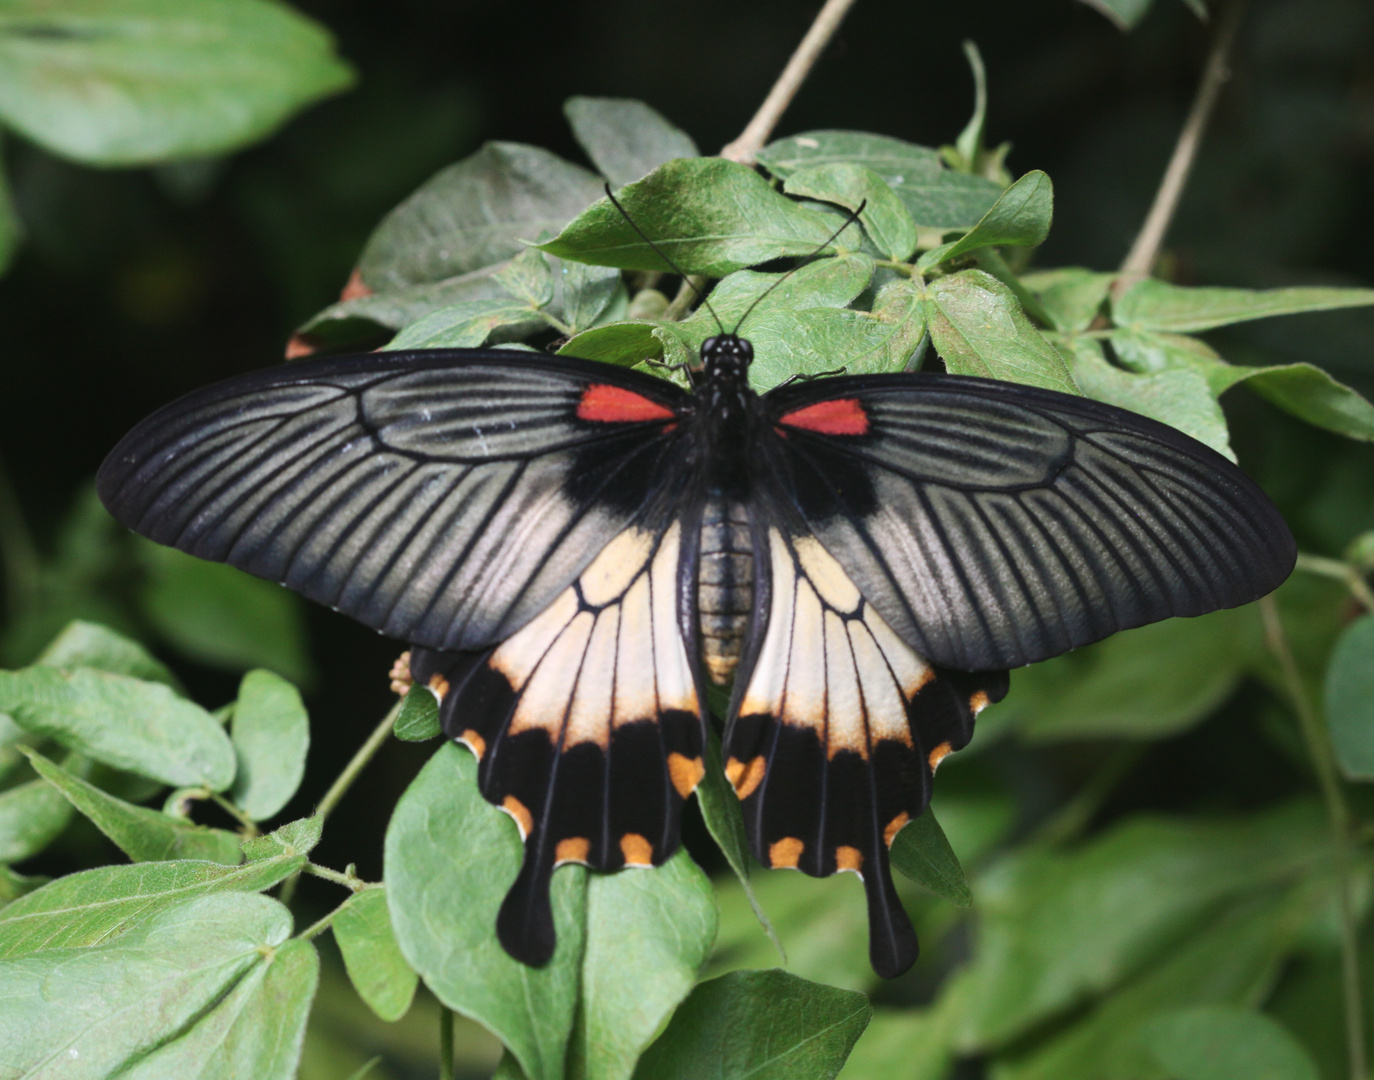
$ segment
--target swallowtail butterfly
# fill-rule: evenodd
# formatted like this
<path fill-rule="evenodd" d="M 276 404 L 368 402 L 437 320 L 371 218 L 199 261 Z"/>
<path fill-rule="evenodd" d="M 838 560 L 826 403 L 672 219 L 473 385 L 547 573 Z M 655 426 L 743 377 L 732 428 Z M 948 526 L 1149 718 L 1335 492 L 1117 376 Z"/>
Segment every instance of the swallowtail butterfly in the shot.
<path fill-rule="evenodd" d="M 691 392 L 649 375 L 584 360 L 494 349 L 388 352 L 304 361 L 245 375 L 193 393 L 144 420 L 110 454 L 97 477 L 101 499 L 120 522 L 155 540 L 277 582 L 413 646 L 411 673 L 440 694 L 443 728 L 478 755 L 481 792 L 518 822 L 526 857 L 497 919 L 500 939 L 511 956 L 538 966 L 555 947 L 549 892 L 553 868 L 571 861 L 602 870 L 659 865 L 678 848 L 681 809 L 705 773 L 706 683 L 735 683 L 724 732 L 725 771 L 741 801 L 753 852 L 765 864 L 819 876 L 854 870 L 866 884 L 873 968 L 891 978 L 915 962 L 917 939 L 890 880 L 888 849 L 899 828 L 926 809 L 937 764 L 969 741 L 977 712 L 1007 692 L 1007 671 L 1155 620 L 1245 604 L 1276 588 L 1295 564 L 1295 543 L 1273 504 L 1232 462 L 1170 427 L 1092 400 L 985 379 L 938 374 L 841 376 L 785 385 L 759 396 L 749 388 L 750 342 L 727 332 L 705 342 Z"/>

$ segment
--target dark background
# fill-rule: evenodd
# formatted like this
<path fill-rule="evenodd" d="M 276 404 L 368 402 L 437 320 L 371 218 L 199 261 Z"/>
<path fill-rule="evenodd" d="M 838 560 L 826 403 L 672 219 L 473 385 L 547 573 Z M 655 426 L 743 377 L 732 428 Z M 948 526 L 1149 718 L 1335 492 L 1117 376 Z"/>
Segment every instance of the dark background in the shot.
<path fill-rule="evenodd" d="M 224 162 L 107 173 L 67 164 L 9 136 L 4 155 L 29 241 L 0 289 L 0 457 L 41 547 L 49 545 L 62 516 L 119 435 L 155 406 L 208 381 L 278 361 L 293 327 L 336 297 L 371 226 L 424 178 L 490 139 L 531 142 L 583 161 L 560 114 L 571 93 L 643 98 L 690 133 L 709 154 L 739 133 L 815 14 L 815 3 L 774 0 L 664 4 L 585 2 L 476 4 L 410 0 L 388 3 L 314 2 L 298 5 L 332 29 L 360 76 L 356 89 L 306 112 L 264 143 Z M 1056 182 L 1056 223 L 1037 265 L 1117 266 L 1145 212 L 1200 73 L 1209 31 L 1177 0 L 1165 0 L 1129 35 L 1076 0 L 976 0 L 939 4 L 861 0 L 791 108 L 777 134 L 822 127 L 862 128 L 932 145 L 954 141 L 972 109 L 972 83 L 959 45 L 970 37 L 981 47 L 990 77 L 989 141 L 1012 140 L 1011 172 L 1045 169 Z M 1161 264 L 1162 274 L 1183 284 L 1374 284 L 1374 7 L 1365 0 L 1252 0 L 1243 25 L 1233 71 Z M 1355 532 L 1374 526 L 1374 456 L 1365 448 L 1322 434 L 1246 398 L 1238 442 L 1244 462 L 1281 501 L 1306 549 L 1335 554 Z M 327 611 L 308 612 L 316 679 L 308 696 L 314 733 L 310 773 L 291 810 L 307 811 L 390 702 L 385 673 L 399 647 Z M 1367 390 L 1374 386 L 1374 315 L 1357 311 L 1270 321 L 1212 338 L 1230 360 L 1267 363 L 1309 359 Z M 365 877 L 380 874 L 380 838 L 392 803 L 431 747 L 389 747 L 344 803 L 318 858 L 330 866 L 356 859 Z M 1161 790 L 1145 772 L 1124 798 L 1197 803 L 1212 787 L 1263 782 L 1274 770 L 1262 761 L 1230 778 L 1182 770 Z M 237 677 L 177 661 L 196 699 L 214 704 L 232 697 Z M 1212 748 L 1229 738 L 1224 715 L 1188 737 Z"/>

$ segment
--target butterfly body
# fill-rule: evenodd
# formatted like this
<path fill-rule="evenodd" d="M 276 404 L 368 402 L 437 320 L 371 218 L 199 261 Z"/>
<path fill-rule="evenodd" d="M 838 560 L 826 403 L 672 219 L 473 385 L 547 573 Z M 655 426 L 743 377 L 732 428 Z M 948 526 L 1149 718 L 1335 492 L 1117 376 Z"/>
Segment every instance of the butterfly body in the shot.
<path fill-rule="evenodd" d="M 496 350 L 437 350 L 304 361 L 207 387 L 147 418 L 114 449 L 97 477 L 100 494 L 116 518 L 155 540 L 271 578 L 412 645 L 411 675 L 438 695 L 443 729 L 478 755 L 481 792 L 517 822 L 527 854 L 496 921 L 505 949 L 528 964 L 546 962 L 556 946 L 548 889 L 554 868 L 570 861 L 602 870 L 661 864 L 677 850 L 682 806 L 706 773 L 706 682 L 734 685 L 723 737 L 726 776 L 739 796 L 753 853 L 766 865 L 820 876 L 850 870 L 865 880 L 873 967 L 890 978 L 914 962 L 917 942 L 890 879 L 887 850 L 900 828 L 926 808 L 939 761 L 968 743 L 978 711 L 1007 692 L 1007 670 L 1157 619 L 1243 604 L 1273 589 L 1293 567 L 1294 541 L 1265 495 L 1230 462 L 1173 429 L 1109 406 L 1062 394 L 945 374 L 821 378 L 756 394 L 749 386 L 750 343 L 725 333 L 707 343 L 690 392 L 648 375 L 581 360 Z"/>

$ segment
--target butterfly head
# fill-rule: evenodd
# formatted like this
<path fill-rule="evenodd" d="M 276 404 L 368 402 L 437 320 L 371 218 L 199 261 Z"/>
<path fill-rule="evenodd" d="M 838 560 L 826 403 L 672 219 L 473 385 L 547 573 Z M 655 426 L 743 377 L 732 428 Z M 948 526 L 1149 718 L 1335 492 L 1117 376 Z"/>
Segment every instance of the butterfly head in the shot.
<path fill-rule="evenodd" d="M 753 358 L 753 349 L 749 340 L 734 333 L 721 333 L 704 341 L 699 352 L 708 381 L 745 381 L 749 365 Z"/>

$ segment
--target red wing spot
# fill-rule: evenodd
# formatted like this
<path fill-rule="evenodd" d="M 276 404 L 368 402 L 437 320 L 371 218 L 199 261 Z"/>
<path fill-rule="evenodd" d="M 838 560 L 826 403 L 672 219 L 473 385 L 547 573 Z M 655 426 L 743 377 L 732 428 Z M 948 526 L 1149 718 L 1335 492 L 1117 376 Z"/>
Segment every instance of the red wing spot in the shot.
<path fill-rule="evenodd" d="M 869 431 L 869 419 L 858 399 L 835 399 L 817 403 L 783 415 L 778 422 L 788 426 L 828 435 L 863 435 Z"/>
<path fill-rule="evenodd" d="M 642 395 L 620 387 L 603 384 L 592 384 L 584 391 L 577 408 L 577 415 L 581 420 L 626 423 L 676 419 L 676 415 L 672 410 Z"/>

